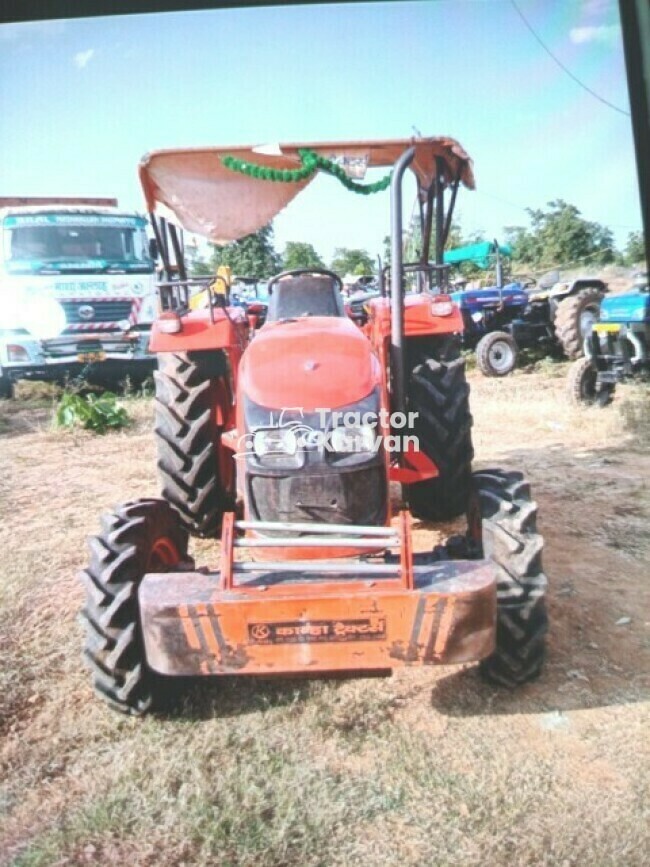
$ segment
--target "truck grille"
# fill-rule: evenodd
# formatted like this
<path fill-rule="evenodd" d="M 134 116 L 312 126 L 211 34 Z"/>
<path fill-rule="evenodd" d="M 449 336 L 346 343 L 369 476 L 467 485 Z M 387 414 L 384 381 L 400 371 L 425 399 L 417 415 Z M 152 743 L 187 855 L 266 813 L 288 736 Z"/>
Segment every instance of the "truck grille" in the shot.
<path fill-rule="evenodd" d="M 61 302 L 65 312 L 68 324 L 80 324 L 91 325 L 95 323 L 111 323 L 129 319 L 132 311 L 132 299 L 122 300 L 80 301 L 65 301 Z M 80 315 L 80 309 L 92 308 L 93 314 L 89 316 Z"/>

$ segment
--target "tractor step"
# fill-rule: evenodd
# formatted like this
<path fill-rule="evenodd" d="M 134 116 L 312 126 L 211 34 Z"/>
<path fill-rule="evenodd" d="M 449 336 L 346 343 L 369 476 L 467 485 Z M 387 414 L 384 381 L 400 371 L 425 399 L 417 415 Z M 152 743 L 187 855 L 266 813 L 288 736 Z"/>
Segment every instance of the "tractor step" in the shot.
<path fill-rule="evenodd" d="M 413 567 L 413 589 L 407 588 L 399 573 L 400 565 L 358 563 L 248 563 L 234 564 L 248 579 L 226 590 L 220 573 L 198 572 L 147 574 L 138 589 L 147 664 L 161 674 L 176 675 L 313 673 L 329 671 L 372 671 L 408 665 L 462 663 L 487 657 L 494 649 L 496 605 L 496 568 L 488 561 L 471 561 L 446 561 Z M 313 581 L 320 569 L 326 571 L 326 580 Z"/>

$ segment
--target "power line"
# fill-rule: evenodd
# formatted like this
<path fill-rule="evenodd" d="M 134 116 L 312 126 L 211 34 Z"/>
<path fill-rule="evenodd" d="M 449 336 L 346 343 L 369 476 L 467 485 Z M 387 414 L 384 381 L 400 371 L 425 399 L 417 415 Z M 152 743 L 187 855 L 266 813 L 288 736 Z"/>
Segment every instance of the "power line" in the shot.
<path fill-rule="evenodd" d="M 605 99 L 586 85 L 571 72 L 547 46 L 542 40 L 519 8 L 515 0 L 511 0 L 511 4 L 514 8 L 527 28 L 531 33 L 539 44 L 564 72 L 581 87 L 602 103 L 623 115 L 630 117 L 630 113 Z"/>
<path fill-rule="evenodd" d="M 474 192 L 479 195 L 510 206 L 515 209 L 526 212 L 530 209 L 522 205 L 503 198 L 487 192 L 478 189 Z"/>

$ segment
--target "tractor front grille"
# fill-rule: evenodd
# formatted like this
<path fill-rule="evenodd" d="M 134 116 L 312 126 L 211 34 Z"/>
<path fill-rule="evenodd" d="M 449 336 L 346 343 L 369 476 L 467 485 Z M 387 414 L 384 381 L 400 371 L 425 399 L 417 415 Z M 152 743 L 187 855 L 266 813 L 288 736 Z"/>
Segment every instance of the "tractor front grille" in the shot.
<path fill-rule="evenodd" d="M 328 523 L 358 525 L 384 525 L 387 512 L 387 495 L 385 469 L 383 465 L 358 470 L 338 473 L 333 472 L 316 474 L 302 471 L 293 474 L 267 476 L 252 474 L 248 475 L 248 494 L 251 518 L 264 521 L 302 522 L 309 521 Z"/>

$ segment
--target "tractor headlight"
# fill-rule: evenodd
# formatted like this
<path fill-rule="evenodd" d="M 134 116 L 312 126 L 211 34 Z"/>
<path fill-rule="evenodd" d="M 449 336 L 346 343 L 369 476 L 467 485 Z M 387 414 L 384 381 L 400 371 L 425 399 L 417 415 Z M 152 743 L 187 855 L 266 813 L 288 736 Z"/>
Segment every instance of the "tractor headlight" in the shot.
<path fill-rule="evenodd" d="M 376 432 L 374 428 L 368 425 L 360 425 L 358 426 L 347 426 L 337 427 L 332 430 L 331 437 L 331 446 L 333 451 L 339 453 L 373 453 L 376 449 Z"/>
<path fill-rule="evenodd" d="M 304 449 L 301 445 L 297 432 L 291 428 L 276 427 L 278 428 L 259 429 L 253 432 L 252 446 L 255 456 L 260 463 L 267 467 L 280 469 L 301 467 L 304 461 Z"/>
<path fill-rule="evenodd" d="M 431 304 L 431 312 L 433 316 L 450 316 L 454 311 L 454 303 L 449 298 L 441 297 L 440 298 L 434 299 Z"/>
<path fill-rule="evenodd" d="M 256 430 L 253 437 L 253 450 L 258 458 L 271 454 L 295 455 L 298 449 L 298 440 L 294 431 L 290 429 L 276 428 L 274 429 Z"/>

